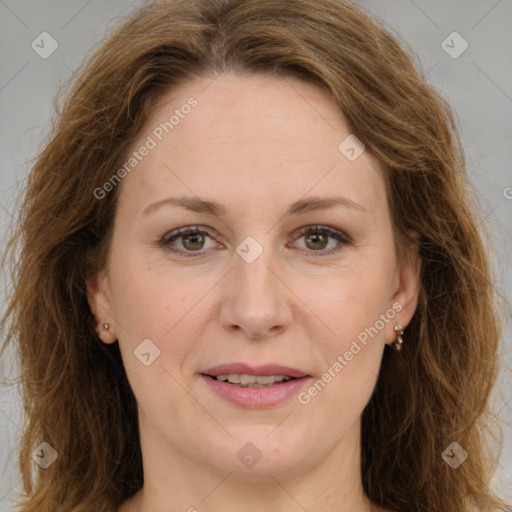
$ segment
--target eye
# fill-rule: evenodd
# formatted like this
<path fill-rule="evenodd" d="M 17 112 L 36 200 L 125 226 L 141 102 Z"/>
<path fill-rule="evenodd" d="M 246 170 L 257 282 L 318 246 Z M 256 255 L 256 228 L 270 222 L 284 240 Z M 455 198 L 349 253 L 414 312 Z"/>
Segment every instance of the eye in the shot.
<path fill-rule="evenodd" d="M 159 245 L 167 248 L 171 251 L 182 255 L 186 257 L 192 257 L 204 254 L 206 239 L 214 240 L 208 229 L 201 226 L 194 226 L 192 227 L 179 228 L 167 234 L 159 241 Z M 301 229 L 296 241 L 304 238 L 306 250 L 311 249 L 307 252 L 316 252 L 320 255 L 332 254 L 341 250 L 341 247 L 350 243 L 350 238 L 346 235 L 339 231 L 326 226 L 308 226 Z M 339 242 L 326 251 L 325 248 L 329 246 L 329 238 Z M 176 247 L 176 242 L 182 247 Z M 210 248 L 215 247 L 214 243 Z"/>
<path fill-rule="evenodd" d="M 311 249 L 312 252 L 317 252 L 321 255 L 331 254 L 340 250 L 342 246 L 350 243 L 350 240 L 348 236 L 339 231 L 326 226 L 308 226 L 300 230 L 300 235 L 296 240 L 304 239 L 306 249 Z M 329 238 L 336 240 L 338 243 L 336 244 L 328 250 L 323 250 L 329 246 Z"/>
<path fill-rule="evenodd" d="M 203 250 L 206 238 L 212 238 L 208 230 L 205 229 L 200 226 L 193 226 L 195 227 L 179 228 L 165 235 L 160 241 L 160 245 L 168 248 L 173 252 L 179 253 L 188 257 L 197 255 L 195 254 L 189 254 Z M 182 247 L 182 249 L 176 248 L 171 245 L 177 240 Z M 201 256 L 202 253 L 196 254 Z"/>

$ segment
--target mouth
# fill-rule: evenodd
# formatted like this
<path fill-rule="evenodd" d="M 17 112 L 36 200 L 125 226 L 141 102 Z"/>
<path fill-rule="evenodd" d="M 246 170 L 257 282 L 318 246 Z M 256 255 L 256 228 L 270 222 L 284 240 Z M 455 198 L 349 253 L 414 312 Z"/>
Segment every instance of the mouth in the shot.
<path fill-rule="evenodd" d="M 299 380 L 310 376 L 308 373 L 299 369 L 275 364 L 269 364 L 256 367 L 252 367 L 244 363 L 230 363 L 210 368 L 201 374 L 205 376 L 217 381 L 241 388 L 260 388 L 281 386 L 288 382 L 295 380 Z"/>
<path fill-rule="evenodd" d="M 256 409 L 276 407 L 290 400 L 296 395 L 312 380 L 311 375 L 305 372 L 276 365 L 268 365 L 264 367 L 253 368 L 243 364 L 223 365 L 216 368 L 207 370 L 199 375 L 211 392 L 218 397 L 238 407 Z"/>
<path fill-rule="evenodd" d="M 297 378 L 283 375 L 268 375 L 263 376 L 259 375 L 239 374 L 220 374 L 215 376 L 206 374 L 202 374 L 211 378 L 211 379 L 226 383 L 243 388 L 257 388 L 268 387 L 282 384 L 291 380 L 297 380 Z"/>

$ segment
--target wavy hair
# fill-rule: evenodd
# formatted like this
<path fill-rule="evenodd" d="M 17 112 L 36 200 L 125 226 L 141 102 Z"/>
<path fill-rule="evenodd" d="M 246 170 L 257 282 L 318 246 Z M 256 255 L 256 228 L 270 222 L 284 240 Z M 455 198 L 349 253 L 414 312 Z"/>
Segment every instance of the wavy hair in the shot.
<path fill-rule="evenodd" d="M 383 164 L 396 244 L 400 250 L 410 243 L 418 244 L 422 263 L 419 304 L 405 335 L 406 347 L 399 355 L 386 349 L 376 388 L 362 418 L 362 477 L 364 490 L 374 503 L 399 512 L 448 512 L 506 510 L 506 506 L 492 491 L 489 483 L 497 462 L 500 437 L 494 430 L 491 393 L 497 377 L 502 324 L 500 301 L 486 248 L 487 240 L 466 171 L 462 147 L 450 106 L 425 79 L 413 57 L 389 30 L 350 2 L 341 0 L 162 0 L 146 3 L 125 19 L 98 48 L 69 83 L 50 134 L 29 173 L 18 220 L 5 255 L 12 279 L 12 291 L 2 323 L 8 333 L 1 352 L 12 342 L 16 350 L 26 422 L 19 443 L 19 462 L 24 490 L 18 508 L 22 511 L 83 512 L 93 510 L 112 512 L 144 485 L 136 402 L 127 380 L 117 344 L 105 345 L 98 339 L 86 295 L 86 278 L 106 262 L 116 205 L 116 188 L 100 201 L 93 195 L 125 161 L 127 150 L 138 134 L 153 105 L 163 92 L 201 76 L 215 76 L 227 70 L 242 74 L 262 73 L 302 78 L 325 89 L 334 97 L 353 132 Z M 51 467 L 33 472 L 31 451 L 44 440 L 59 453 Z M 454 471 L 440 455 L 455 440 L 470 454 L 467 460 Z"/>

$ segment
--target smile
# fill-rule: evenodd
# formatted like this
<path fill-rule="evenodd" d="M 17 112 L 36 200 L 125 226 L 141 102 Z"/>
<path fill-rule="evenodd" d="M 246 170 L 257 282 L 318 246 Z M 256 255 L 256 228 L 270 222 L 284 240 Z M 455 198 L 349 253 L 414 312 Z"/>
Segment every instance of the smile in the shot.
<path fill-rule="evenodd" d="M 252 388 L 267 387 L 294 379 L 295 378 L 282 375 L 278 375 L 260 376 L 244 374 L 221 374 L 211 378 L 214 378 L 219 381 L 220 381 L 246 388 Z"/>

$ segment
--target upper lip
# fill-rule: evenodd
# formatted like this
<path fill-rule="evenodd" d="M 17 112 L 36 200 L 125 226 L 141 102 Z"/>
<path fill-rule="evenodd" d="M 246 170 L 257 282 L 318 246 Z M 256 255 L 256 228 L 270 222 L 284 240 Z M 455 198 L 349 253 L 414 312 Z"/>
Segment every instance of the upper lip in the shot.
<path fill-rule="evenodd" d="M 215 377 L 222 374 L 243 374 L 259 376 L 281 375 L 295 378 L 299 378 L 310 375 L 308 373 L 298 369 L 275 364 L 269 364 L 253 367 L 241 362 L 223 364 L 210 368 L 202 373 L 204 374 Z"/>

